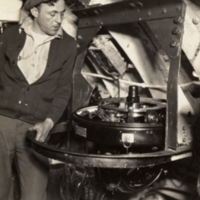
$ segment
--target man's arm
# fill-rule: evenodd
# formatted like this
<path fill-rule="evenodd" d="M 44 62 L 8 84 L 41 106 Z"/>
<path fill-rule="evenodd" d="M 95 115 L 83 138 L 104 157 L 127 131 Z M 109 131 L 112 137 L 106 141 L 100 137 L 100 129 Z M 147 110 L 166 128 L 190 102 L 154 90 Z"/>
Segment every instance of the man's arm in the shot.
<path fill-rule="evenodd" d="M 5 41 L 6 43 L 5 38 L 5 34 L 0 34 L 0 72 L 6 60 L 5 59 L 4 50 L 5 52 Z"/>
<path fill-rule="evenodd" d="M 47 137 L 49 132 L 57 121 L 59 120 L 67 106 L 71 93 L 71 87 L 73 71 L 73 67 L 75 60 L 77 51 L 76 44 L 75 42 L 72 47 L 72 49 L 70 49 L 71 53 L 68 59 L 63 65 L 61 72 L 61 74 L 57 83 L 57 87 L 55 95 L 49 111 L 46 118 L 43 123 L 39 123 L 29 129 L 30 131 L 34 130 L 38 131 L 37 132 L 36 140 L 41 142 L 45 141 Z"/>

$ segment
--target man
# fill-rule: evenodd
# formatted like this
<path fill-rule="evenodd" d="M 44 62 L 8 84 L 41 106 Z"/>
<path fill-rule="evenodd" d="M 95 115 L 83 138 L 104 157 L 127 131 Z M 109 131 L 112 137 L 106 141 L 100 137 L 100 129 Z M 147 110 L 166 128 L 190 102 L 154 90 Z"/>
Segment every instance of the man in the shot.
<path fill-rule="evenodd" d="M 75 60 L 76 52 L 76 43 L 74 39 L 64 32 L 61 28 L 61 22 L 66 8 L 64 0 L 28 0 L 25 4 L 25 9 L 31 12 L 32 17 L 25 20 L 21 26 L 19 25 L 8 28 L 0 37 L 0 200 L 11 200 L 13 195 L 10 190 L 12 179 L 11 165 L 13 158 L 15 158 L 19 174 L 21 191 L 21 200 L 46 200 L 46 189 L 48 173 L 48 159 L 36 153 L 25 145 L 26 134 L 28 130 L 37 130 L 36 141 L 44 142 L 49 132 L 62 115 L 67 105 L 70 95 L 73 65 Z"/>

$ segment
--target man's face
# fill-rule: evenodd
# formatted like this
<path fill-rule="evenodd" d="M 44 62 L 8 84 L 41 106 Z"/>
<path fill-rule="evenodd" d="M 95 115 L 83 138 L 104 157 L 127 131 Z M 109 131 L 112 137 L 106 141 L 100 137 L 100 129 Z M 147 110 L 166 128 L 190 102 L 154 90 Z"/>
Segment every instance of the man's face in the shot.
<path fill-rule="evenodd" d="M 36 18 L 35 16 L 35 19 L 41 31 L 46 34 L 52 36 L 56 34 L 59 29 L 61 25 L 62 20 L 64 15 L 65 9 L 65 1 L 63 0 L 59 0 L 53 5 L 45 4 L 41 4 L 38 9 L 38 14 Z"/>

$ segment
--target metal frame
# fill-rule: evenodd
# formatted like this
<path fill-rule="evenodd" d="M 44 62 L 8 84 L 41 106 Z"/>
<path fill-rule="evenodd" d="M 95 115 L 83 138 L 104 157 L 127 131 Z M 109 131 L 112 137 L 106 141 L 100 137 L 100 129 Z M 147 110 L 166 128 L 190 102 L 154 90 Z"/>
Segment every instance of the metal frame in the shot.
<path fill-rule="evenodd" d="M 78 56 L 75 65 L 73 77 L 72 94 L 71 105 L 69 111 L 71 113 L 77 109 L 86 106 L 89 100 L 89 95 L 93 89 L 91 87 L 87 82 L 81 73 L 82 68 L 87 50 L 87 47 L 93 38 L 103 26 L 120 24 L 121 25 L 129 23 L 137 22 L 141 24 L 147 22 L 147 29 L 151 30 L 151 34 L 156 35 L 156 36 L 152 42 L 158 50 L 169 57 L 170 66 L 167 87 L 167 99 L 169 99 L 167 106 L 166 140 L 165 150 L 163 151 L 152 153 L 110 156 L 85 154 L 78 153 L 51 148 L 34 140 L 29 134 L 28 137 L 31 142 L 32 148 L 43 155 L 52 158 L 66 162 L 89 167 L 127 168 L 131 168 L 135 166 L 143 167 L 166 163 L 169 162 L 191 156 L 190 147 L 183 147 L 177 148 L 177 109 L 178 103 L 177 96 L 178 84 L 177 86 L 178 77 L 178 73 L 180 66 L 181 51 L 183 32 L 183 25 L 185 14 L 185 2 L 178 0 L 153 0 L 155 1 L 143 0 L 139 1 L 133 0 L 127 0 L 125 1 L 109 5 L 93 7 L 74 11 L 74 14 L 79 17 L 78 44 Z"/>
<path fill-rule="evenodd" d="M 166 144 L 166 149 L 177 149 L 177 128 L 178 86 L 178 74 L 180 67 L 181 51 L 183 32 L 183 25 L 185 14 L 185 2 L 178 0 L 154 0 L 156 1 L 143 0 L 139 2 L 135 0 L 126 1 L 104 6 L 90 8 L 74 11 L 74 14 L 80 18 L 79 23 L 78 37 L 79 49 L 79 55 L 75 67 L 75 71 L 73 81 L 72 112 L 79 108 L 87 105 L 88 90 L 83 91 L 83 85 L 80 81 L 80 77 L 84 78 L 81 74 L 81 70 L 84 62 L 83 55 L 83 51 L 86 51 L 87 46 L 91 41 L 93 36 L 104 26 L 116 24 L 122 25 L 127 23 L 136 22 L 149 22 L 148 26 L 152 33 L 157 36 L 153 42 L 157 49 L 161 52 L 168 55 L 170 63 L 169 73 L 167 87 L 167 99 L 169 99 L 167 106 Z M 83 62 L 79 62 L 81 56 Z"/>

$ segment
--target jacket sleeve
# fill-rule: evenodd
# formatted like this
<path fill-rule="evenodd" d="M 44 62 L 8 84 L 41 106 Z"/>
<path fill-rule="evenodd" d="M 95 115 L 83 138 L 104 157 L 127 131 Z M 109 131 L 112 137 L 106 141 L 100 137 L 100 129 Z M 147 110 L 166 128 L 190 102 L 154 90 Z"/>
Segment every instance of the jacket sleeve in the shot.
<path fill-rule="evenodd" d="M 59 79 L 57 85 L 57 87 L 53 101 L 49 111 L 48 110 L 47 118 L 49 118 L 53 120 L 54 124 L 57 123 L 66 108 L 67 105 L 70 97 L 71 95 L 71 87 L 73 72 L 73 68 L 75 61 L 77 52 L 77 48 L 76 43 L 77 42 L 73 41 L 73 44 L 70 50 L 70 55 L 69 55 L 67 60 L 66 61 L 63 65 Z"/>
<path fill-rule="evenodd" d="M 5 50 L 5 41 L 6 43 L 5 38 L 5 34 L 1 34 L 0 37 L 0 73 L 6 60 L 5 59 L 5 52 L 4 54 Z"/>

